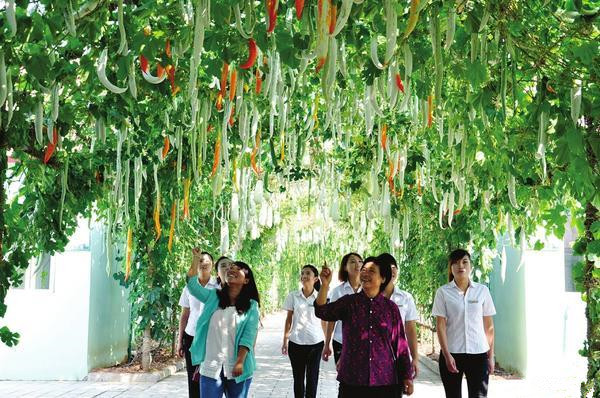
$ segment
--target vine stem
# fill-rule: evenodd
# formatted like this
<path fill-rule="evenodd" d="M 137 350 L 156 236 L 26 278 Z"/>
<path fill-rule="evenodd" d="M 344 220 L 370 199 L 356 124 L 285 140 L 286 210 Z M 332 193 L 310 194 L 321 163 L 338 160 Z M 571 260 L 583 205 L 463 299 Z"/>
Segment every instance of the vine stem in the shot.
<path fill-rule="evenodd" d="M 12 271 L 9 267 L 9 264 L 5 261 L 3 253 L 4 253 L 3 245 L 6 234 L 6 226 L 4 218 L 4 213 L 6 201 L 6 195 L 5 182 L 8 169 L 8 149 L 5 144 L 6 136 L 3 132 L 0 144 L 0 317 L 4 316 L 6 309 L 4 302 L 10 284 L 10 280 L 9 278 Z"/>
<path fill-rule="evenodd" d="M 586 336 L 586 351 L 588 362 L 587 377 L 587 381 L 582 384 L 581 389 L 582 397 L 586 397 L 591 388 L 594 392 L 594 396 L 599 393 L 600 383 L 600 362 L 597 358 L 597 353 L 600 352 L 600 329 L 597 324 L 595 307 L 597 306 L 597 301 L 596 297 L 600 282 L 599 278 L 594 276 L 595 264 L 590 255 L 586 255 L 585 260 L 583 279 L 583 284 L 586 300 L 585 316 L 587 321 Z M 584 238 L 588 246 L 594 239 L 594 235 L 592 231 L 592 224 L 599 220 L 599 212 L 592 202 L 592 197 L 587 202 L 585 209 L 585 222 L 584 220 L 585 234 Z M 597 159 L 593 150 L 588 144 L 587 153 L 587 157 L 592 170 L 595 170 L 597 165 Z M 591 135 L 598 128 L 592 120 L 588 120 L 588 131 Z"/>

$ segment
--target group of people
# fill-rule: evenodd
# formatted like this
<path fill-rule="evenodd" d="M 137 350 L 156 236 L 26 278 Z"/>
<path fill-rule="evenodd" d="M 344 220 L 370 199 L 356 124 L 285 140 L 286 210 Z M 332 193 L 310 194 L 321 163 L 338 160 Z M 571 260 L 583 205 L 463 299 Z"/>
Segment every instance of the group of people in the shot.
<path fill-rule="evenodd" d="M 338 274 L 340 284 L 330 291 L 333 275 L 332 270 L 325 264 L 320 272 L 314 265 L 304 265 L 300 271 L 301 289 L 289 293 L 282 308 L 287 311 L 281 353 L 289 357 L 293 376 L 295 397 L 316 397 L 321 360 L 328 361 L 332 353 L 336 364 L 340 398 L 399 397 L 413 394 L 413 381 L 419 373 L 417 326 L 418 313 L 412 294 L 397 288 L 398 266 L 393 256 L 387 253 L 363 259 L 358 253 L 348 253 L 342 258 Z M 187 274 L 187 283 L 179 301 L 183 309 L 180 321 L 178 351 L 186 360 L 190 397 L 219 398 L 223 396 L 238 398 L 247 397 L 256 363 L 254 351 L 259 325 L 259 295 L 251 269 L 247 264 L 221 256 L 216 263 L 218 278 L 212 278 L 213 260 L 210 254 L 194 248 L 192 264 Z M 471 280 L 471 258 L 467 251 L 458 248 L 448 256 L 448 283 L 437 289 L 432 310 L 441 348 L 439 363 L 440 374 L 447 398 L 461 397 L 462 378 L 466 376 L 470 397 L 486 397 L 490 372 L 494 371 L 494 339 L 493 318 L 495 310 L 488 288 Z"/>

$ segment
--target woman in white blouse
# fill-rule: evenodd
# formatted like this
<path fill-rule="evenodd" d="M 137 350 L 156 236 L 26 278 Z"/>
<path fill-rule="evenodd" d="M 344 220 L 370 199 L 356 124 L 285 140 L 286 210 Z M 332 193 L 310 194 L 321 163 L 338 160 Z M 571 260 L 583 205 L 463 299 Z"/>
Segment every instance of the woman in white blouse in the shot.
<path fill-rule="evenodd" d="M 494 305 L 488 288 L 484 285 L 471 281 L 470 276 L 471 269 L 470 254 L 461 248 L 452 252 L 449 257 L 449 282 L 438 289 L 435 296 L 432 313 L 437 319 L 437 333 L 441 348 L 439 363 L 440 374 L 447 398 L 460 398 L 463 373 L 467 379 L 469 397 L 487 397 L 489 374 L 493 373 L 495 364 L 494 357 L 494 329 L 492 316 L 496 313 Z"/>
<path fill-rule="evenodd" d="M 195 334 L 196 324 L 204 308 L 204 304 L 189 293 L 187 286 L 183 290 L 179 302 L 182 309 L 179 325 L 179 335 L 177 349 L 178 355 L 185 358 L 188 381 L 188 390 L 190 398 L 200 398 L 199 381 L 195 381 L 193 376 L 196 369 L 192 362 L 190 350 Z M 204 287 L 208 289 L 215 289 L 219 287 L 218 282 L 211 275 L 213 267 L 213 257 L 207 252 L 202 252 L 199 256 L 198 266 L 197 270 L 198 274 L 198 282 Z"/>
<path fill-rule="evenodd" d="M 289 293 L 282 308 L 287 311 L 287 317 L 285 323 L 282 350 L 283 355 L 289 355 L 294 379 L 294 397 L 299 398 L 315 398 L 318 384 L 320 361 L 324 345 L 324 334 L 321 320 L 315 316 L 314 303 L 320 286 L 318 270 L 311 264 L 303 266 L 301 273 L 302 289 Z"/>
<path fill-rule="evenodd" d="M 418 319 L 418 314 L 413 296 L 408 292 L 400 289 L 395 285 L 398 275 L 398 267 L 396 259 L 390 253 L 382 253 L 377 258 L 381 261 L 389 264 L 392 271 L 392 279 L 384 291 L 384 295 L 392 301 L 398 306 L 404 326 L 407 341 L 409 345 L 412 360 L 413 374 L 415 379 L 418 375 L 418 340 L 416 323 Z"/>
<path fill-rule="evenodd" d="M 356 293 L 361 290 L 360 273 L 363 266 L 363 259 L 358 253 L 350 252 L 343 256 L 338 273 L 338 280 L 342 283 L 334 288 L 330 293 L 329 302 L 334 302 L 344 296 Z M 327 361 L 333 352 L 330 347 L 332 344 L 334 359 L 337 367 L 342 351 L 342 320 L 335 322 L 327 322 L 325 346 L 323 353 L 323 360 Z"/>

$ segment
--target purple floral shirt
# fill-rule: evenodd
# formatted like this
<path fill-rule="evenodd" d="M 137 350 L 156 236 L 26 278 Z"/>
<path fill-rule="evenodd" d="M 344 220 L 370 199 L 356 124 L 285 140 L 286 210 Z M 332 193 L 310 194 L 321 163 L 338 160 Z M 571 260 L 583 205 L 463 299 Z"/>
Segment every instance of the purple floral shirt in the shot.
<path fill-rule="evenodd" d="M 315 303 L 315 315 L 325 321 L 333 321 L 342 320 L 343 343 L 337 380 L 349 385 L 372 386 L 396 385 L 395 368 L 390 343 L 403 367 L 406 371 L 406 375 L 401 379 L 412 379 L 412 370 L 408 346 L 399 310 L 396 304 L 380 294 L 371 300 L 363 291 L 355 294 L 347 295 L 334 302 L 319 306 Z"/>

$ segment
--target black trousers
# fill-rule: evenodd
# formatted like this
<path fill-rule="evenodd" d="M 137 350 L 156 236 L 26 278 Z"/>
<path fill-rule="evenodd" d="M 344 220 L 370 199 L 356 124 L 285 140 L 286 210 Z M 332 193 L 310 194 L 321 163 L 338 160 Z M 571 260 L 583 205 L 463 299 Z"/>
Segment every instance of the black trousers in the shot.
<path fill-rule="evenodd" d="M 349 385 L 344 383 L 340 383 L 339 390 L 339 398 L 389 398 L 398 397 L 402 395 L 396 395 L 396 388 L 393 386 L 363 386 Z"/>
<path fill-rule="evenodd" d="M 324 345 L 324 341 L 313 345 L 300 345 L 290 341 L 288 345 L 288 354 L 292 367 L 294 382 L 294 394 L 295 398 L 316 398 L 319 375 L 320 361 Z"/>
<path fill-rule="evenodd" d="M 184 332 L 182 340 L 182 344 L 185 355 L 186 369 L 187 370 L 188 382 L 189 398 L 200 398 L 200 390 L 199 381 L 193 381 L 192 379 L 196 366 L 192 364 L 190 349 L 194 337 L 189 335 Z"/>
<path fill-rule="evenodd" d="M 489 375 L 487 353 L 477 354 L 451 354 L 455 360 L 458 373 L 450 373 L 446 365 L 446 361 L 442 353 L 440 353 L 439 362 L 439 366 L 440 374 L 444 387 L 446 398 L 461 398 L 462 394 L 461 390 L 463 374 L 466 376 L 468 388 L 468 398 L 483 398 L 487 397 L 487 393 L 489 380 Z"/>
<path fill-rule="evenodd" d="M 336 341 L 337 340 L 332 340 L 332 345 L 333 347 L 334 359 L 337 366 L 337 362 L 338 363 L 341 356 L 342 348 L 342 344 Z"/>

